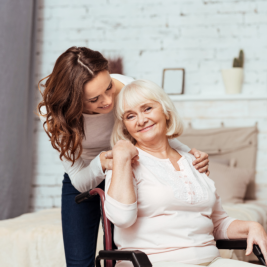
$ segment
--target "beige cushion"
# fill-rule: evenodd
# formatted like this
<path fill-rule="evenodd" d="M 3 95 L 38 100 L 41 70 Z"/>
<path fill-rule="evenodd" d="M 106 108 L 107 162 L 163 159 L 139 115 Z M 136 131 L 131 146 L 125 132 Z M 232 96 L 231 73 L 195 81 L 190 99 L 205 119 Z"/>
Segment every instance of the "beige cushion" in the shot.
<path fill-rule="evenodd" d="M 223 203 L 240 203 L 244 202 L 244 198 L 246 193 L 247 187 L 253 176 L 254 172 L 251 170 L 236 168 L 232 168 L 228 166 L 212 161 L 210 161 L 210 177 L 215 183 L 216 188 L 218 193 L 221 197 Z"/>
<path fill-rule="evenodd" d="M 257 126 L 252 127 L 232 128 L 228 128 L 224 127 L 211 129 L 199 129 L 187 128 L 182 135 L 178 139 L 183 143 L 187 145 L 192 148 L 196 148 L 209 154 L 209 158 L 213 160 L 225 160 L 227 159 L 230 164 L 232 160 L 234 160 L 233 165 L 239 168 L 243 168 L 253 170 L 255 174 L 255 169 L 257 146 Z M 245 199 L 255 199 L 255 176 L 251 176 L 251 180 L 248 186 Z"/>

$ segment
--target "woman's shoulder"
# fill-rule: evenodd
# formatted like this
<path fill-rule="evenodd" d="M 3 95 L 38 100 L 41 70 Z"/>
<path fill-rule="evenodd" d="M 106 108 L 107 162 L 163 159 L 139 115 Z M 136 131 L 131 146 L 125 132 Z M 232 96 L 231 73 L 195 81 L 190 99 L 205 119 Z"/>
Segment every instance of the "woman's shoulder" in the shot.
<path fill-rule="evenodd" d="M 193 173 L 199 177 L 202 177 L 210 186 L 215 188 L 215 184 L 213 180 L 204 173 L 200 173 L 198 170 L 197 171 L 193 165 L 193 161 L 196 159 L 194 155 L 190 154 L 190 153 L 179 150 L 177 150 L 178 153 L 185 158 L 187 162 L 188 162 L 191 169 Z"/>
<path fill-rule="evenodd" d="M 193 156 L 195 155 L 193 155 L 188 152 L 183 151 L 176 148 L 174 149 L 182 156 L 187 159 L 187 160 L 191 165 L 192 163 L 196 158 Z"/>
<path fill-rule="evenodd" d="M 111 78 L 113 78 L 119 81 L 125 85 L 129 84 L 130 83 L 135 80 L 134 79 L 134 78 L 127 76 L 119 74 L 111 74 L 111 76 L 110 74 Z"/>

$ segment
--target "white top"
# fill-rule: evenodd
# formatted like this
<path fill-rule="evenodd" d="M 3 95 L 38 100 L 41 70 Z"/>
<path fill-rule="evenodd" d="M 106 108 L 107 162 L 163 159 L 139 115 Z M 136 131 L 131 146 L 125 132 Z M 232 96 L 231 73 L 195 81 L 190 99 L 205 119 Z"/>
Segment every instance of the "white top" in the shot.
<path fill-rule="evenodd" d="M 199 173 L 193 166 L 191 162 L 195 159 L 191 154 L 175 149 L 183 156 L 178 162 L 181 171 L 176 171 L 169 159 L 160 159 L 138 148 L 139 152 L 139 161 L 133 168 L 133 182 L 137 198 L 137 202 L 130 204 L 123 204 L 110 197 L 107 193 L 111 182 L 112 175 L 112 171 L 106 171 L 105 192 L 106 197 L 105 204 L 105 211 L 109 220 L 114 223 L 114 240 L 119 250 L 139 250 L 145 252 L 148 256 L 151 262 L 167 261 L 197 264 L 208 262 L 219 256 L 219 252 L 216 246 L 214 239 L 228 239 L 227 234 L 227 228 L 234 219 L 229 217 L 223 209 L 213 181 L 204 174 Z M 127 266 L 131 266 L 130 262 L 120 262 L 117 267 Z"/>
<path fill-rule="evenodd" d="M 83 151 L 81 157 L 75 161 L 74 165 L 63 157 L 62 163 L 66 172 L 69 176 L 74 187 L 80 192 L 84 192 L 97 186 L 105 179 L 105 175 L 102 170 L 99 154 L 103 151 L 111 150 L 110 143 L 110 139 L 114 123 L 114 117 L 113 112 L 106 114 L 83 114 L 84 118 L 84 126 L 85 136 L 82 142 Z M 133 81 L 133 78 L 118 74 L 110 74 L 111 78 L 115 79 L 126 85 Z M 177 140 L 171 142 L 187 153 L 190 149 Z M 42 114 L 46 114 L 46 109 L 44 105 L 41 110 Z M 44 122 L 46 118 L 40 116 L 41 121 Z"/>

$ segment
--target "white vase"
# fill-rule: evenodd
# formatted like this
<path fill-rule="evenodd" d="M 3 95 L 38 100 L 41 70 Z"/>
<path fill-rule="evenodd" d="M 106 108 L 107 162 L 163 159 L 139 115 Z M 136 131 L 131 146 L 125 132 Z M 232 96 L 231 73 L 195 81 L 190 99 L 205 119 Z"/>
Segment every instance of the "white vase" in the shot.
<path fill-rule="evenodd" d="M 225 90 L 227 94 L 236 94 L 241 93 L 241 91 L 243 83 L 244 73 L 243 68 L 232 68 L 230 69 L 226 69 L 222 70 L 222 75 L 225 87 Z"/>

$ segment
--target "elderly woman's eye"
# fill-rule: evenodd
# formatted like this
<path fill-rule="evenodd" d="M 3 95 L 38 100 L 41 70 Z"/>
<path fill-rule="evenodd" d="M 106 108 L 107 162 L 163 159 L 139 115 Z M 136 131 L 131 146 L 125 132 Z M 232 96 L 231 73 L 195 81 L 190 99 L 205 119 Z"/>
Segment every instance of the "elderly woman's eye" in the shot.
<path fill-rule="evenodd" d="M 152 109 L 152 107 L 148 107 L 144 110 L 147 111 L 148 111 Z"/>
<path fill-rule="evenodd" d="M 127 119 L 131 119 L 135 116 L 132 115 L 129 115 L 128 114 Z"/>

